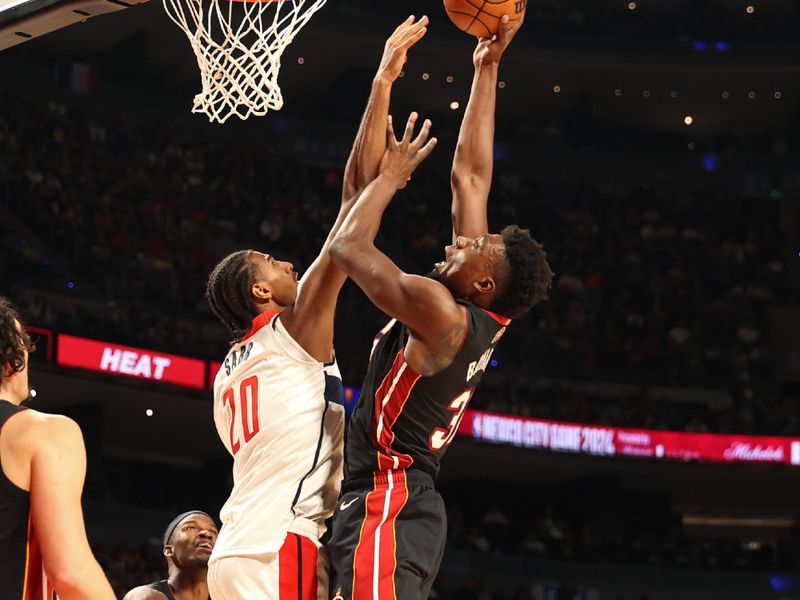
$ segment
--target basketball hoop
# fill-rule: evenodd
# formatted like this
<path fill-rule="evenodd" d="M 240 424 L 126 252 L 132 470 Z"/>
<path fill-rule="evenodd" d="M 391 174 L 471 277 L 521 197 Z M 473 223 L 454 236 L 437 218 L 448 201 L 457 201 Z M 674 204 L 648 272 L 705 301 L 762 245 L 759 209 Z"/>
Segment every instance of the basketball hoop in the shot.
<path fill-rule="evenodd" d="M 243 120 L 252 115 L 263 116 L 270 110 L 279 110 L 283 105 L 283 97 L 278 82 L 282 54 L 298 32 L 324 4 L 327 0 L 162 0 L 168 15 L 185 33 L 196 56 L 201 73 L 202 91 L 194 97 L 192 112 L 206 114 L 211 122 L 224 123 L 232 114 Z"/>

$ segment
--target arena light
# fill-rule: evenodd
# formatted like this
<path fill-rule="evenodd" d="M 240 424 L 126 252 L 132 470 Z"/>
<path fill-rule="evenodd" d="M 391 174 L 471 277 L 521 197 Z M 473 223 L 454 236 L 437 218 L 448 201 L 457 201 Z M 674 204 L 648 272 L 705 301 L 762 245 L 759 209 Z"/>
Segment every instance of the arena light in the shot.
<path fill-rule="evenodd" d="M 688 126 L 690 126 L 693 124 L 694 120 L 693 116 L 689 115 L 686 115 L 684 118 L 684 124 Z"/>
<path fill-rule="evenodd" d="M 454 101 L 450 103 L 450 109 L 452 110 L 456 110 L 460 108 L 460 104 L 458 101 Z"/>
<path fill-rule="evenodd" d="M 152 409 L 148 408 L 149 409 L 146 409 L 145 413 L 147 417 L 151 417 L 154 415 L 154 411 Z"/>
<path fill-rule="evenodd" d="M 561 86 L 557 84 L 553 86 L 553 92 L 556 93 L 560 93 L 561 91 Z"/>
<path fill-rule="evenodd" d="M 754 14 L 755 10 L 755 7 L 752 5 L 748 5 L 745 10 L 747 14 Z"/>

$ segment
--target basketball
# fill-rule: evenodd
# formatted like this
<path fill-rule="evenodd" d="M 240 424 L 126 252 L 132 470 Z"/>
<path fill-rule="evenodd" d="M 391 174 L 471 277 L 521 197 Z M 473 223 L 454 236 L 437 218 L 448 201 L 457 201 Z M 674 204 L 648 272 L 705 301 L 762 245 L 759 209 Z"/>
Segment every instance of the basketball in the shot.
<path fill-rule="evenodd" d="M 521 18 L 526 8 L 528 0 L 444 0 L 444 5 L 448 15 L 455 25 L 464 32 L 477 37 L 491 37 L 498 32 L 502 16 L 507 14 L 512 25 Z"/>

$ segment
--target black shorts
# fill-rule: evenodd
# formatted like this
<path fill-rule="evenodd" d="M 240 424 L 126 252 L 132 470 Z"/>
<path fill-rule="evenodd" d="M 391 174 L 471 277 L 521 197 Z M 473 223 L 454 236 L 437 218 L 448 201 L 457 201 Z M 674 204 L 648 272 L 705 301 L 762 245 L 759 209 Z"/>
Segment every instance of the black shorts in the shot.
<path fill-rule="evenodd" d="M 446 536 L 446 515 L 443 500 L 434 487 L 433 480 L 428 474 L 418 470 L 377 472 L 372 479 L 346 480 L 333 518 L 331 538 L 326 545 L 330 562 L 330 596 L 332 600 L 427 600 L 443 556 Z"/>

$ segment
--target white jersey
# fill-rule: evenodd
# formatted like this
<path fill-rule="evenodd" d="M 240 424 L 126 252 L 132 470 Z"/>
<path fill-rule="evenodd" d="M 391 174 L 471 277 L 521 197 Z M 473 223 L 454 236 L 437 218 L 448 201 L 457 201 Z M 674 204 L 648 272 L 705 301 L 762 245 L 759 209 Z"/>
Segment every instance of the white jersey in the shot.
<path fill-rule="evenodd" d="M 210 561 L 227 556 L 249 556 L 279 551 L 289 531 L 318 541 L 325 530 L 324 521 L 331 516 L 339 494 L 342 477 L 344 410 L 341 400 L 341 378 L 336 363 L 325 365 L 311 357 L 289 334 L 283 326 L 278 313 L 265 313 L 253 319 L 253 327 L 244 339 L 232 347 L 215 379 L 214 388 L 214 419 L 221 440 L 233 457 L 233 489 L 221 512 L 222 527 Z"/>

